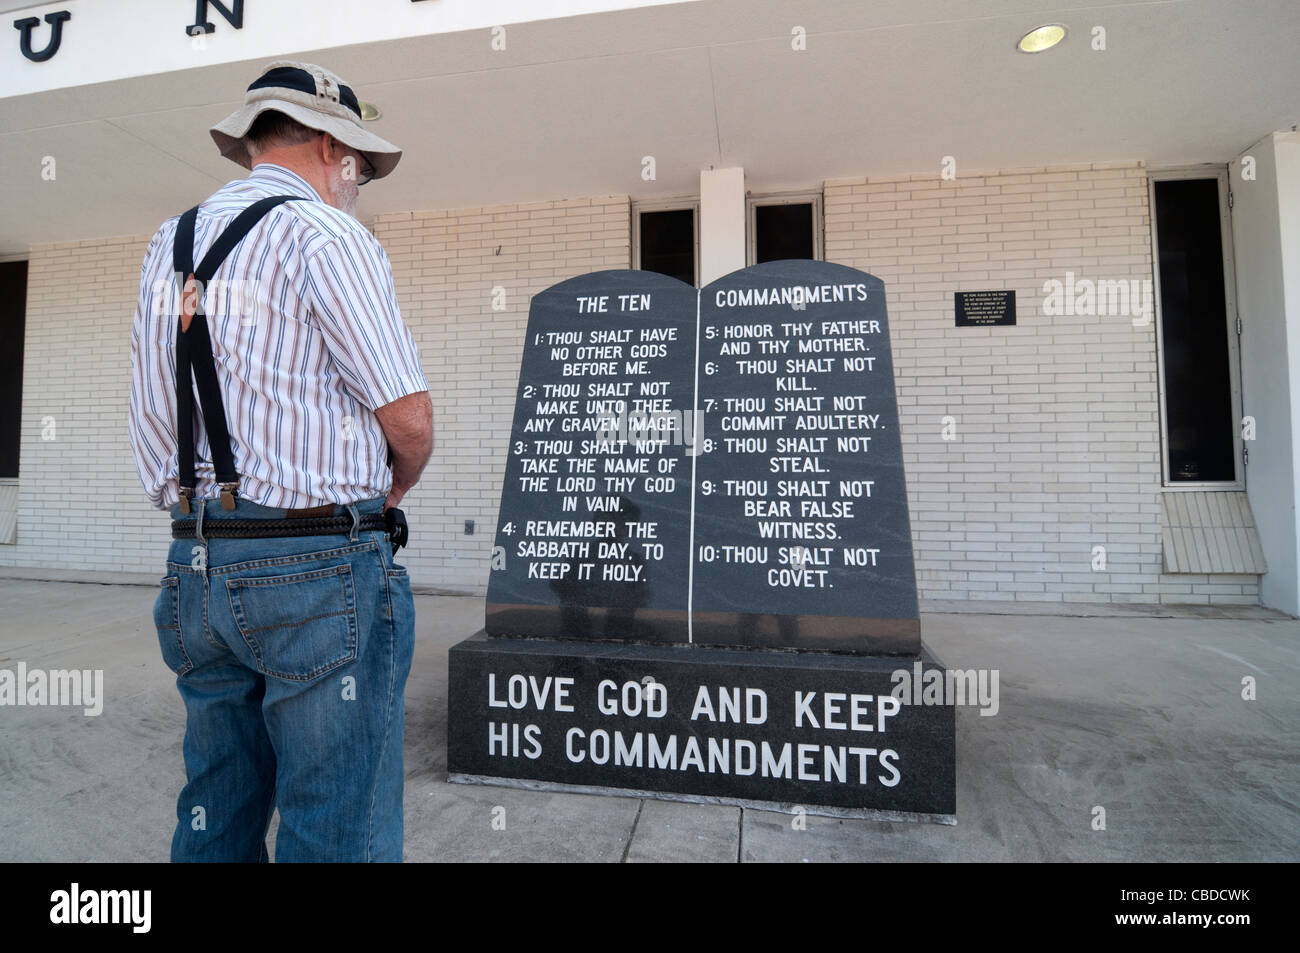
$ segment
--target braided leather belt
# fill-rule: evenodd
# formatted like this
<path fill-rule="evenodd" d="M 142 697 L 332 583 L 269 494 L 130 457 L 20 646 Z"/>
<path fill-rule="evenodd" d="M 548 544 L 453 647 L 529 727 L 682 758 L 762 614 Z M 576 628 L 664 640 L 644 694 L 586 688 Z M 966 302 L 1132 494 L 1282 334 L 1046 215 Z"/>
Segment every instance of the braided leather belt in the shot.
<path fill-rule="evenodd" d="M 334 517 L 308 518 L 273 520 L 232 519 L 221 518 L 204 520 L 203 533 L 204 538 L 241 538 L 245 539 L 348 534 L 352 532 L 353 522 L 350 515 Z M 388 531 L 387 521 L 382 514 L 364 514 L 359 517 L 358 531 Z M 173 539 L 195 538 L 197 520 L 172 520 L 171 525 Z"/>

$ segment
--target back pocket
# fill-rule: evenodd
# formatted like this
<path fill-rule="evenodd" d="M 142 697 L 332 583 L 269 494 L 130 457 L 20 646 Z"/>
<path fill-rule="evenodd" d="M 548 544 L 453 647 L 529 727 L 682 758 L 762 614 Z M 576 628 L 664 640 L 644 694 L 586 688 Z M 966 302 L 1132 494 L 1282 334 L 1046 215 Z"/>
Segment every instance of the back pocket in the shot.
<path fill-rule="evenodd" d="M 312 680 L 357 658 L 358 638 L 354 584 L 349 564 L 292 575 L 238 578 L 225 581 L 234 617 L 244 640 L 256 658 L 259 670 L 273 677 L 301 681 Z"/>
<path fill-rule="evenodd" d="M 185 648 L 181 633 L 179 599 L 179 578 L 174 575 L 161 579 L 160 591 L 155 603 L 153 614 L 163 660 L 169 669 L 179 677 L 188 674 L 194 667 Z"/>

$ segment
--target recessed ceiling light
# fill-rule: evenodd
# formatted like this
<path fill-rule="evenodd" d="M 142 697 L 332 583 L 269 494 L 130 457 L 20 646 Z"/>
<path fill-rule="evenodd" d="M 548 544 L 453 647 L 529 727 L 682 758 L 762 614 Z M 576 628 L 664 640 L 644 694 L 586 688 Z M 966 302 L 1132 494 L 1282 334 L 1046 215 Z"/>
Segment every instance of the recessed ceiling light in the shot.
<path fill-rule="evenodd" d="M 1018 43 L 1018 50 L 1027 53 L 1035 53 L 1044 51 L 1057 45 L 1066 35 L 1066 29 L 1063 25 L 1055 24 L 1047 24 L 1039 27 L 1024 35 Z"/>
<path fill-rule="evenodd" d="M 375 120 L 381 116 L 381 112 L 378 107 L 370 103 L 364 102 L 360 102 L 361 118 L 365 121 Z"/>

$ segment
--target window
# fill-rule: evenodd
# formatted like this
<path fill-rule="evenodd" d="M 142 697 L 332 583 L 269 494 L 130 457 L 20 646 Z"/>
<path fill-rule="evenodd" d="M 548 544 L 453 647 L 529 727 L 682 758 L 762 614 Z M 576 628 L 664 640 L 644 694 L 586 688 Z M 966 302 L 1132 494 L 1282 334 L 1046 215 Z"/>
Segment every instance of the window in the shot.
<path fill-rule="evenodd" d="M 665 203 L 633 205 L 633 267 L 674 277 L 692 286 L 697 286 L 698 266 L 698 202 Z"/>
<path fill-rule="evenodd" d="M 1171 488 L 1240 488 L 1240 384 L 1227 203 L 1227 181 L 1224 172 L 1169 171 L 1150 176 L 1162 422 L 1164 484 Z"/>
<path fill-rule="evenodd" d="M 0 478 L 18 478 L 22 401 L 23 351 L 25 327 L 25 309 L 28 263 L 24 261 L 0 262 L 0 341 L 4 341 L 0 353 Z"/>
<path fill-rule="evenodd" d="M 823 255 L 822 239 L 823 235 L 821 196 L 815 192 L 751 197 L 747 202 L 748 220 L 747 229 L 749 238 L 748 263 L 753 264 L 786 259 L 821 259 Z"/>

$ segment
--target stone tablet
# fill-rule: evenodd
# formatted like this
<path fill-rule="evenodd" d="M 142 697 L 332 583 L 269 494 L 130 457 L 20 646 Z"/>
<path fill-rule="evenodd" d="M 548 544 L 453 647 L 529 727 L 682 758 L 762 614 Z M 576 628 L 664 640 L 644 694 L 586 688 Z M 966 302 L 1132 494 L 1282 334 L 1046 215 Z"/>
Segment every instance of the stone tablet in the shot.
<path fill-rule="evenodd" d="M 532 297 L 489 585 L 486 629 L 489 633 L 605 640 L 688 642 L 686 615 L 691 484 L 687 440 L 693 438 L 693 371 L 697 317 L 697 290 L 676 279 L 645 271 L 604 271 L 564 281 Z"/>
<path fill-rule="evenodd" d="M 716 645 L 756 645 L 890 654 L 919 652 L 920 634 L 912 547 L 883 281 L 857 270 L 827 262 L 795 260 L 761 264 L 724 277 L 702 289 L 698 402 L 704 413 L 705 452 L 696 457 L 692 641 Z"/>
<path fill-rule="evenodd" d="M 698 292 L 677 280 L 643 271 L 606 271 L 569 280 L 533 297 L 488 591 L 486 631 L 490 634 L 914 655 L 921 649 L 914 571 L 883 283 L 864 272 L 831 263 L 800 260 L 767 263 L 725 276 Z"/>

